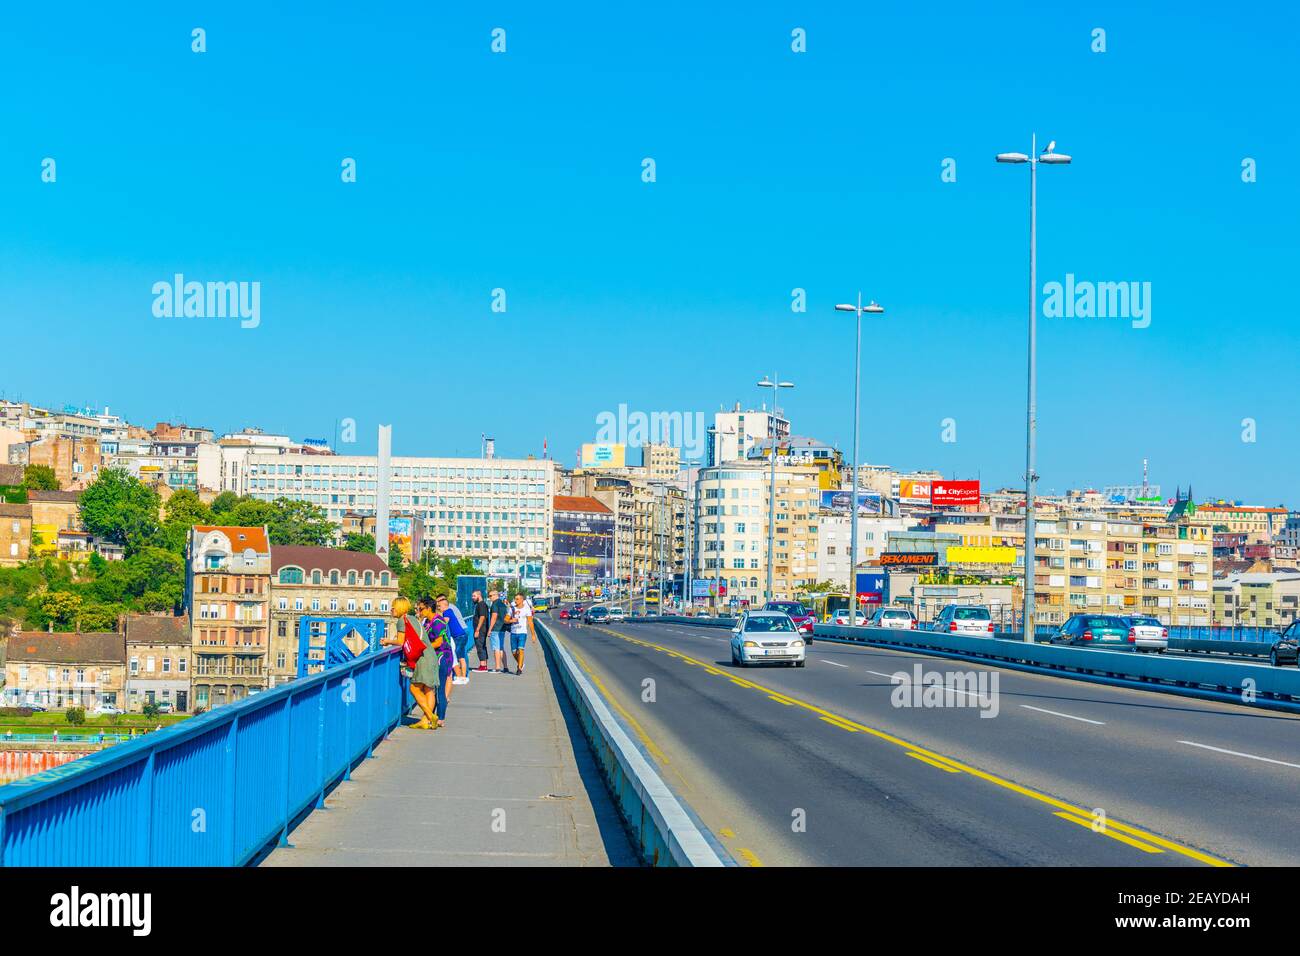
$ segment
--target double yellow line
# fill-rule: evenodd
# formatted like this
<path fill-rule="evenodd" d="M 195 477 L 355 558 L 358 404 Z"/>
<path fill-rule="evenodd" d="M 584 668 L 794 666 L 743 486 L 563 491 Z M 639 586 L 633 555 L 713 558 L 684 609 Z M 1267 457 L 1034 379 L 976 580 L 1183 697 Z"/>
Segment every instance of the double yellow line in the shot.
<path fill-rule="evenodd" d="M 963 772 L 1006 790 L 1053 807 L 1054 815 L 1071 822 L 1087 826 L 1097 832 L 1150 853 L 1170 851 L 1210 866 L 1229 867 L 1232 863 L 1126 824 L 1108 820 L 1101 827 L 1093 826 L 1092 812 L 925 748 L 883 731 L 863 724 L 790 695 L 720 669 L 714 664 L 693 658 L 679 651 L 598 626 L 596 630 L 636 645 L 656 650 L 690 665 L 698 666 L 715 675 L 726 676 L 734 684 L 756 690 L 784 705 L 799 707 L 815 714 L 828 724 L 851 733 L 864 733 L 902 748 L 908 756 L 949 773 Z"/>

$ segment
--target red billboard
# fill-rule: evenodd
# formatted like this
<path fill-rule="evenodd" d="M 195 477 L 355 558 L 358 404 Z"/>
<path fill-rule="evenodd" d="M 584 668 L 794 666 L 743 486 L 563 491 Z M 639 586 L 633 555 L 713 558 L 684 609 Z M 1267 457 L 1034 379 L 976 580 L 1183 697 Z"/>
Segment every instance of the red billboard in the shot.
<path fill-rule="evenodd" d="M 978 505 L 980 498 L 980 480 L 961 480 L 959 481 L 934 481 L 931 485 L 931 506 L 955 506 Z"/>

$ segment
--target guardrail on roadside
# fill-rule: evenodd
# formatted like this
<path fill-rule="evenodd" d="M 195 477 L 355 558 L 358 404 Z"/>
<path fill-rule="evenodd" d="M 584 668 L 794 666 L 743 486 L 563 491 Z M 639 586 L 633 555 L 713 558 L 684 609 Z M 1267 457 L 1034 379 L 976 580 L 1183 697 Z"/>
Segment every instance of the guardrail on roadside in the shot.
<path fill-rule="evenodd" d="M 296 821 L 313 807 L 322 807 L 325 795 L 401 721 L 406 691 L 399 677 L 397 648 L 363 657 L 48 770 L 0 787 L 0 866 L 239 866 L 251 861 L 277 839 L 283 844 Z"/>
<path fill-rule="evenodd" d="M 735 864 L 726 853 L 689 814 L 611 711 L 601 695 L 582 672 L 567 650 L 550 632 L 546 622 L 535 618 L 537 631 L 557 665 L 558 677 L 572 703 L 621 813 L 636 838 L 642 858 L 652 866 L 725 866 Z"/>
<path fill-rule="evenodd" d="M 1300 669 L 1231 661 L 1221 661 L 1035 643 L 916 630 L 820 625 L 815 626 L 814 638 L 844 643 L 905 649 L 978 662 L 995 662 L 1001 666 L 1070 678 L 1291 711 L 1300 712 Z"/>

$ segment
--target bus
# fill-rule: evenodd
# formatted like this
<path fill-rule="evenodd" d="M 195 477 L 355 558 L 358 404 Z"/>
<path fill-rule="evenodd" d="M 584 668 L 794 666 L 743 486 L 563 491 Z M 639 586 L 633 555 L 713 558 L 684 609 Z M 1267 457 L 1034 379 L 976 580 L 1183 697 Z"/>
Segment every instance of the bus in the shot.
<path fill-rule="evenodd" d="M 539 594 L 531 598 L 533 608 L 535 612 L 542 613 L 547 613 L 550 607 L 559 603 L 559 595 L 549 594 Z"/>
<path fill-rule="evenodd" d="M 850 611 L 850 599 L 848 593 L 838 592 L 833 592 L 825 594 L 809 595 L 809 602 L 815 620 L 820 623 L 832 623 L 836 613 Z"/>
<path fill-rule="evenodd" d="M 658 588 L 649 588 L 645 590 L 644 603 L 647 605 L 658 605 L 660 601 L 660 592 Z"/>

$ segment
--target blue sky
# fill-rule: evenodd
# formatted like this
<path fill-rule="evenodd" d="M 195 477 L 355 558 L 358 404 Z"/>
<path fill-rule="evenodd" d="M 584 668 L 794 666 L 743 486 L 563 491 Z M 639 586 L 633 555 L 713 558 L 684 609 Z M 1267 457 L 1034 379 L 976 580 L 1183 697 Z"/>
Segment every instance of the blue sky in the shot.
<path fill-rule="evenodd" d="M 1044 490 L 1139 481 L 1143 456 L 1166 491 L 1191 481 L 1199 494 L 1292 505 L 1300 436 L 1291 363 L 1296 350 L 1297 136 L 1289 45 L 1300 17 L 1284 3 L 1188 16 L 1116 5 L 1000 4 L 995 13 L 957 4 L 752 4 L 718 11 L 695 4 L 601 5 L 471 4 L 461 13 L 425 4 L 313 4 L 310 14 L 269 11 L 267 3 L 140 3 L 123 12 L 95 3 L 9 9 L 0 50 L 0 236 L 0 318 L 7 332 L 0 391 L 38 402 L 104 404 L 135 421 L 181 420 L 225 430 L 253 424 L 299 437 L 332 437 L 337 419 L 358 422 L 357 452 L 373 452 L 375 425 L 391 422 L 398 454 L 477 454 L 482 431 L 496 436 L 499 455 L 551 452 L 568 465 L 604 410 L 702 411 L 763 401 L 753 382 L 774 370 L 798 386 L 783 402 L 798 432 L 850 445 L 852 321 L 831 308 L 862 290 L 889 310 L 870 327 L 864 358 L 863 460 L 1011 485 L 1023 472 L 1028 170 L 994 164 L 995 152 L 1028 149 L 1032 131 L 1075 157 L 1074 166 L 1040 171 L 1039 280 L 1150 281 L 1153 322 L 1144 330 L 1120 319 L 1040 319 L 1040 471 Z M 155 318 L 150 287 L 179 271 L 189 279 L 261 282 L 261 325 L 250 330 L 229 319 Z M 357 159 L 358 182 L 340 182 L 342 158 Z M 492 28 L 506 29 L 507 53 L 489 52 Z M 191 28 L 207 30 L 207 53 L 191 53 Z M 807 289 L 807 313 L 790 311 L 793 288 Z M 1240 181 L 1244 157 L 1258 161 L 1258 182 Z M 507 313 L 491 312 L 491 289 L 506 289 Z M 57 160 L 57 182 L 40 182 L 43 158 Z M 793 28 L 807 30 L 807 53 L 791 52 Z M 642 158 L 656 160 L 657 183 L 641 182 Z M 1090 52 L 1093 28 L 1106 29 L 1106 53 Z M 941 182 L 943 159 L 957 160 L 957 182 Z M 957 442 L 941 442 L 943 419 L 956 419 Z M 1242 442 L 1242 419 L 1255 419 L 1256 442 Z"/>

